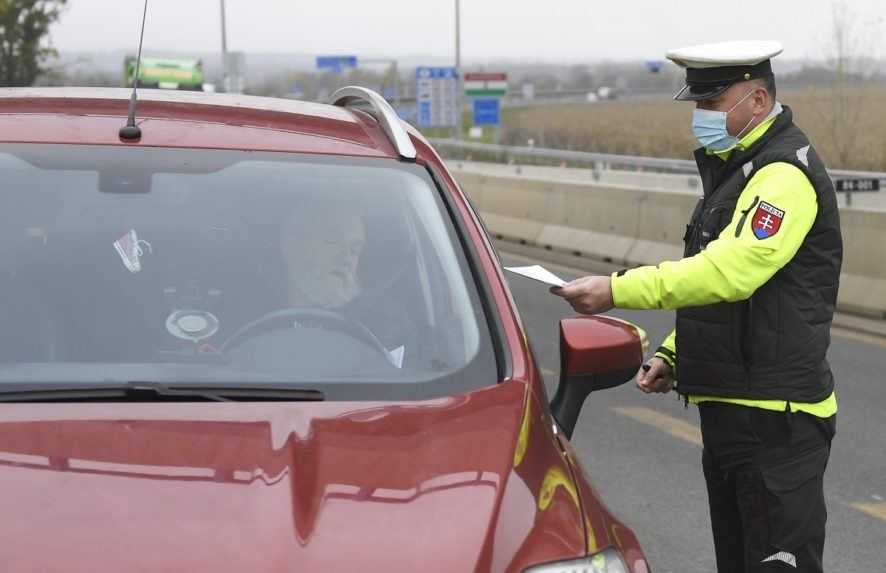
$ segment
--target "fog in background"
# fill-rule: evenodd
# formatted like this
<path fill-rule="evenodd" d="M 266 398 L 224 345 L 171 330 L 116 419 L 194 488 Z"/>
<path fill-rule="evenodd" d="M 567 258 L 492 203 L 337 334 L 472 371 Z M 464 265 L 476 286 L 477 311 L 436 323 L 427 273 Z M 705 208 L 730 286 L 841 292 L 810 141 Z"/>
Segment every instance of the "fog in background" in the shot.
<path fill-rule="evenodd" d="M 734 0 L 726 3 L 707 0 L 549 0 L 545 2 L 522 0 L 462 0 L 462 51 L 465 61 L 506 60 L 568 62 L 661 58 L 668 47 L 733 39 L 774 39 L 784 43 L 786 60 L 824 59 L 830 39 L 831 0 Z M 287 0 L 227 0 L 229 49 L 251 53 L 351 53 L 363 56 L 424 57 L 451 63 L 454 58 L 454 0 L 338 0 L 334 2 Z M 133 51 L 137 44 L 143 0 L 73 0 L 51 32 L 53 44 L 62 52 L 117 50 Z M 150 0 L 145 50 L 209 52 L 221 49 L 219 0 Z M 858 35 L 879 36 L 878 27 L 886 15 L 886 3 L 876 0 L 852 0 L 849 4 L 858 21 Z M 878 42 L 864 41 L 869 56 L 880 57 Z"/>

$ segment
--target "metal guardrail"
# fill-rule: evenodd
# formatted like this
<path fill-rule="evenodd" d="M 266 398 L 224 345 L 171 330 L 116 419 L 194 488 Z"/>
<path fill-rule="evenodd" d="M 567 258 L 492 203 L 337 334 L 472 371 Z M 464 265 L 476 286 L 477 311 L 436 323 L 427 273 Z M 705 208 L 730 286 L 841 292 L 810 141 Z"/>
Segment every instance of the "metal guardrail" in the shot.
<path fill-rule="evenodd" d="M 591 165 L 595 168 L 637 170 L 647 169 L 673 173 L 682 173 L 693 174 L 698 172 L 694 161 L 599 153 L 543 148 L 498 145 L 448 139 L 435 139 L 429 140 L 438 149 L 456 149 L 464 151 L 471 151 L 509 159 L 520 157 L 558 161 L 565 161 Z"/>
<path fill-rule="evenodd" d="M 570 162 L 589 165 L 594 169 L 605 169 L 639 171 L 656 171 L 665 173 L 698 174 L 696 163 L 690 160 L 685 160 L 575 151 L 544 148 L 499 145 L 449 139 L 434 138 L 429 141 L 438 149 L 455 149 L 463 151 L 472 151 L 486 155 L 499 157 L 505 161 L 514 160 L 520 157 L 551 161 Z M 828 171 L 833 180 L 848 179 L 879 179 L 883 188 L 886 181 L 886 172 L 873 172 L 832 169 Z"/>

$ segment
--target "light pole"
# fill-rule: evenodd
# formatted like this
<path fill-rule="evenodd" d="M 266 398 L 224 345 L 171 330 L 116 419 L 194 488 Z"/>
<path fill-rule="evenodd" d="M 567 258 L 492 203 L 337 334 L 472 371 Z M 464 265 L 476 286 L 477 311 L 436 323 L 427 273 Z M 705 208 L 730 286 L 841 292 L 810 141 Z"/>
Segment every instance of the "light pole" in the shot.
<path fill-rule="evenodd" d="M 228 92 L 230 87 L 230 82 L 228 74 L 227 53 L 226 11 L 225 0 L 220 0 L 221 20 L 221 33 L 222 51 L 221 56 L 222 62 L 222 88 L 224 92 Z"/>
<path fill-rule="evenodd" d="M 462 111 L 463 95 L 463 86 L 461 74 L 461 51 L 460 28 L 460 0 L 455 0 L 455 64 L 457 79 L 457 107 L 456 112 L 457 116 L 455 137 L 458 141 L 462 139 L 463 125 L 463 115 Z"/>

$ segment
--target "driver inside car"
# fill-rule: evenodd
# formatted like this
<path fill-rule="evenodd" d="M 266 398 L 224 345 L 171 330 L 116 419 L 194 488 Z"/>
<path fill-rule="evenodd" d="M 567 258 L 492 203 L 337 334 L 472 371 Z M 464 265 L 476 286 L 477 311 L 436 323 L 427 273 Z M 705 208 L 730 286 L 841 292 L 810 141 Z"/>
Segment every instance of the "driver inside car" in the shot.
<path fill-rule="evenodd" d="M 410 350 L 407 342 L 410 338 L 408 314 L 392 300 L 390 290 L 368 293 L 358 271 L 367 241 L 366 213 L 359 205 L 330 201 L 329 204 L 301 205 L 286 216 L 280 231 L 280 246 L 286 279 L 286 302 L 290 308 L 319 308 L 333 310 L 363 325 L 376 336 L 389 353 L 391 362 L 401 368 Z"/>
<path fill-rule="evenodd" d="M 345 305 L 357 298 L 361 291 L 360 280 L 358 276 L 358 264 L 366 242 L 366 225 L 359 207 L 343 205 L 330 205 L 331 209 L 295 209 L 285 220 L 281 230 L 281 249 L 288 286 L 287 293 L 289 305 L 295 307 L 337 308 Z"/>

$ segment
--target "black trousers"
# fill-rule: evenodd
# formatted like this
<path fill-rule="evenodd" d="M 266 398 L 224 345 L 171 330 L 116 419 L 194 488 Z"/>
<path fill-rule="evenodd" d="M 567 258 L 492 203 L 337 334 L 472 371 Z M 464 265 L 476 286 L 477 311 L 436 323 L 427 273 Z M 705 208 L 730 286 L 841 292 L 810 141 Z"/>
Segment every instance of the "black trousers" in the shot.
<path fill-rule="evenodd" d="M 827 514 L 823 490 L 823 478 L 830 452 L 830 444 L 835 432 L 835 416 L 824 420 L 804 413 L 773 412 L 761 409 L 707 401 L 699 405 L 703 443 L 703 467 L 707 486 L 718 573 L 744 573 L 782 571 L 821 573 Z"/>

